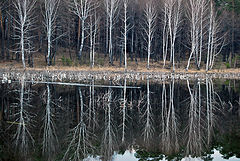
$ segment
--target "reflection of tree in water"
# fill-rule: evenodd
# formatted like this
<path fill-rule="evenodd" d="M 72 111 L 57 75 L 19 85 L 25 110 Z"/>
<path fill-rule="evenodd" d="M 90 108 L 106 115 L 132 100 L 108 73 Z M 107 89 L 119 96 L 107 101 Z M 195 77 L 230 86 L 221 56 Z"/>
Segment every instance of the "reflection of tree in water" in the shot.
<path fill-rule="evenodd" d="M 151 99 L 150 96 L 151 92 L 150 91 L 150 86 L 149 79 L 147 79 L 147 99 L 146 104 L 141 108 L 144 110 L 141 116 L 141 118 L 143 121 L 144 127 L 143 131 L 143 135 L 144 139 L 143 137 L 144 143 L 145 141 L 148 145 L 150 143 L 150 139 L 151 139 L 153 135 L 155 130 L 154 131 L 153 120 L 153 116 L 151 104 L 150 99 Z M 145 106 L 147 107 L 144 107 Z"/>
<path fill-rule="evenodd" d="M 161 124 L 162 132 L 160 138 L 161 136 L 161 143 L 162 151 L 166 153 L 176 153 L 179 149 L 178 136 L 177 129 L 178 131 L 177 124 L 177 119 L 175 111 L 174 102 L 174 79 L 170 81 L 169 88 L 169 99 L 167 96 L 167 92 L 166 83 L 167 82 L 163 81 L 162 92 L 162 99 L 161 118 Z"/>
<path fill-rule="evenodd" d="M 56 131 L 55 119 L 56 115 L 56 109 L 53 108 L 55 107 L 59 108 L 58 111 L 61 108 L 59 104 L 59 102 L 61 102 L 60 98 L 56 100 L 52 98 L 51 86 L 48 83 L 46 87 L 47 88 L 43 95 L 45 104 L 45 112 L 43 120 L 44 124 L 43 125 L 43 139 L 42 143 L 43 147 L 42 151 L 43 155 L 47 157 L 49 159 L 47 160 L 52 160 L 56 152 L 56 148 L 58 145 L 58 139 Z"/>
<path fill-rule="evenodd" d="M 213 135 L 213 131 L 220 123 L 218 118 L 221 116 L 221 101 L 213 86 L 213 82 L 209 77 L 205 80 L 187 81 L 179 86 L 175 80 L 163 81 L 162 84 L 153 84 L 150 80 L 146 80 L 146 84 L 140 85 L 141 89 L 136 88 L 132 98 L 131 90 L 127 85 L 127 80 L 124 80 L 123 85 L 116 88 L 113 86 L 104 86 L 104 88 L 98 88 L 94 81 L 84 87 L 74 86 L 64 86 L 64 88 L 50 85 L 35 85 L 31 87 L 31 91 L 36 88 L 41 89 L 45 92 L 41 100 L 37 95 L 33 97 L 44 102 L 43 137 L 37 143 L 43 144 L 43 155 L 53 154 L 50 160 L 59 154 L 61 157 L 61 151 L 55 147 L 58 139 L 60 145 L 66 145 L 63 160 L 81 160 L 89 155 L 100 156 L 102 160 L 111 160 L 114 152 L 123 153 L 130 147 L 134 147 L 138 154 L 137 156 L 145 160 L 149 158 L 162 158 L 164 153 L 169 158 L 183 157 L 188 156 L 200 156 L 210 151 L 213 143 L 218 146 L 223 142 L 227 142 L 221 145 L 224 149 L 223 153 L 229 158 L 231 152 L 237 155 L 238 151 L 231 149 L 235 142 L 230 137 L 238 140 L 236 136 L 220 137 L 217 143 L 212 141 Z M 29 111 L 32 94 L 27 86 L 20 81 L 21 85 L 21 90 L 16 92 L 21 93 L 23 87 L 23 97 L 19 97 L 18 101 L 23 102 L 23 109 L 20 104 L 15 107 L 20 115 L 21 109 Z M 23 128 L 21 122 L 14 120 L 7 116 L 6 118 L 13 123 L 12 127 L 18 127 Z M 64 107 L 65 103 L 70 114 L 66 114 L 63 110 L 58 111 L 58 106 Z M 32 121 L 24 118 L 25 127 L 29 129 L 33 125 L 25 122 Z M 57 94 L 66 102 L 58 104 Z M 71 128 L 67 142 L 66 142 L 64 134 Z M 221 129 L 227 134 L 226 127 L 230 125 L 225 123 Z M 234 109 L 239 97 L 237 95 L 237 101 L 233 98 L 233 102 Z M 72 124 L 71 120 L 65 121 L 70 118 L 78 123 Z M 65 120 L 57 119 L 61 115 Z M 232 116 L 229 111 L 228 119 Z M 14 98 L 10 98 L 10 102 L 13 102 Z M 13 116 L 15 114 L 14 109 L 12 109 Z M 16 88 L 12 84 L 10 88 Z M 217 132 L 215 136 L 221 136 Z M 68 126 L 63 126 L 65 122 Z M 157 129 L 155 123 L 159 125 Z M 98 139 L 94 139 L 96 134 Z M 179 90 L 179 94 L 175 93 Z M 39 134 L 33 133 L 37 136 Z M 123 143 L 118 145 L 121 141 Z"/>
<path fill-rule="evenodd" d="M 64 155 L 63 160 L 76 160 L 74 161 L 80 160 L 84 157 L 85 157 L 91 152 L 93 152 L 93 147 L 91 143 L 91 133 L 87 127 L 85 118 L 87 114 L 84 110 L 84 105 L 82 92 L 80 87 L 78 87 L 79 96 L 80 97 L 76 99 L 80 99 L 80 111 L 79 120 L 78 124 L 74 128 L 70 130 L 70 142 L 66 151 Z"/>
<path fill-rule="evenodd" d="M 117 144 L 116 143 L 116 137 L 113 125 L 113 115 L 112 117 L 113 108 L 112 110 L 113 105 L 112 105 L 114 100 L 113 99 L 113 92 L 112 88 L 108 88 L 108 92 L 103 96 L 103 107 L 105 112 L 104 113 L 104 127 L 103 138 L 101 147 L 101 153 L 103 157 L 103 160 L 111 160 L 111 158 L 113 154 Z"/>
<path fill-rule="evenodd" d="M 190 86 L 189 80 L 187 80 L 187 84 L 190 96 L 190 101 L 188 107 L 188 121 L 185 133 L 186 143 L 186 153 L 189 154 L 200 155 L 203 149 L 203 141 L 204 141 L 202 137 L 204 136 L 203 133 L 203 124 L 202 126 L 203 121 L 202 106 L 201 101 L 202 103 L 201 88 L 201 84 L 199 80 L 198 81 L 194 86 L 192 90 Z"/>
<path fill-rule="evenodd" d="M 218 113 L 221 109 L 221 100 L 217 93 L 214 91 L 213 82 L 210 78 L 206 78 L 206 85 L 205 83 L 206 91 L 206 98 L 204 99 L 202 95 L 202 91 L 201 90 L 202 88 L 200 80 L 196 81 L 192 88 L 190 86 L 189 80 L 187 80 L 188 92 L 189 90 L 190 98 L 188 104 L 188 120 L 186 128 L 184 135 L 186 139 L 186 154 L 189 155 L 189 154 L 194 155 L 200 156 L 204 149 L 204 148 L 208 148 L 210 145 L 210 140 L 212 137 L 213 130 L 215 121 L 217 120 L 215 113 Z"/>
<path fill-rule="evenodd" d="M 121 140 L 123 144 L 125 141 L 126 130 L 127 126 L 126 128 L 127 124 L 126 126 L 127 116 L 128 118 L 127 113 L 127 101 L 128 103 L 127 98 L 127 81 L 125 77 L 124 82 L 123 90 L 123 94 L 122 98 L 119 99 L 120 107 L 120 112 L 122 115 L 122 122 L 121 126 L 122 132 L 122 138 Z"/>
<path fill-rule="evenodd" d="M 25 156 L 28 154 L 30 145 L 33 145 L 34 141 L 34 140 L 30 131 L 33 125 L 33 119 L 34 115 L 29 111 L 31 111 L 33 106 L 30 104 L 32 99 L 33 94 L 32 94 L 30 86 L 26 86 L 25 79 L 25 73 L 21 76 L 20 83 L 20 88 L 19 92 L 18 90 L 15 92 L 19 93 L 19 97 L 17 98 L 18 102 L 12 104 L 11 107 L 12 109 L 16 109 L 13 115 L 14 120 L 12 122 L 8 122 L 11 124 L 11 127 L 17 126 L 17 128 L 16 132 L 13 137 L 15 145 L 19 154 Z"/>
<path fill-rule="evenodd" d="M 96 113 L 95 98 L 95 92 L 94 83 L 94 79 L 92 79 L 91 84 L 89 87 L 89 99 L 88 114 L 88 128 L 90 128 L 95 129 L 96 123 Z"/>

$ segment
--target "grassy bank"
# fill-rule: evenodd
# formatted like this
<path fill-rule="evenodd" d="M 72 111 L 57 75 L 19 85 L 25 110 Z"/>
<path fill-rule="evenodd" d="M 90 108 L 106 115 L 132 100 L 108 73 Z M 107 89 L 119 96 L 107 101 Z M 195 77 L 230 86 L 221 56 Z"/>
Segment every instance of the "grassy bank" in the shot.
<path fill-rule="evenodd" d="M 102 54 L 96 55 L 96 59 L 94 68 L 90 68 L 90 63 L 88 57 L 84 55 L 80 62 L 73 56 L 71 60 L 67 54 L 63 55 L 57 55 L 54 62 L 52 66 L 47 66 L 45 60 L 44 55 L 39 53 L 34 56 L 34 68 L 27 67 L 26 70 L 47 71 L 45 70 L 54 71 L 98 71 L 121 72 L 125 72 L 124 65 L 122 62 L 121 66 L 119 60 L 114 61 L 113 65 L 110 65 L 108 61 L 108 57 L 106 57 Z M 171 73 L 172 71 L 170 62 L 167 62 L 165 68 L 163 68 L 163 61 L 156 62 L 152 60 L 150 64 L 150 68 L 148 71 L 146 67 L 148 62 L 139 59 L 135 60 L 128 59 L 128 66 L 127 71 L 130 72 L 132 71 L 141 73 L 142 72 L 146 72 L 150 73 L 152 72 L 167 73 Z M 198 70 L 192 62 L 190 69 L 187 72 L 185 69 L 187 62 L 185 61 L 180 62 L 176 62 L 176 68 L 175 73 L 206 73 L 205 69 L 205 64 L 202 64 L 202 69 Z M 231 68 L 223 62 L 216 62 L 213 70 L 206 72 L 209 73 L 240 73 L 240 69 L 236 68 L 236 69 Z M 21 61 L 17 62 L 16 60 L 0 60 L 0 68 L 6 70 L 23 70 Z"/>

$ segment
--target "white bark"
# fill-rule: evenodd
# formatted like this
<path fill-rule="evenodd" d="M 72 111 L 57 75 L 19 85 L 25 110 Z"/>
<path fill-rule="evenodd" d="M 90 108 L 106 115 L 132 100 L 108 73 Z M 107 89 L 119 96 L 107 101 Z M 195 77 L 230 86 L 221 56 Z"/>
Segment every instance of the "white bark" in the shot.
<path fill-rule="evenodd" d="M 170 54 L 170 62 L 172 62 L 172 67 L 174 72 L 175 68 L 175 43 L 177 36 L 178 30 L 179 32 L 179 28 L 181 21 L 181 10 L 182 0 L 164 0 L 164 21 L 163 42 L 163 47 L 164 67 L 165 65 L 165 64 L 168 48 L 170 48 L 169 52 Z M 167 43 L 168 40 L 170 42 L 169 46 Z"/>
<path fill-rule="evenodd" d="M 81 22 L 81 39 L 80 48 L 78 54 L 79 61 L 82 55 L 84 45 L 87 35 L 85 34 L 87 29 L 87 25 L 86 22 L 89 17 L 90 17 L 92 9 L 93 11 L 94 9 L 94 4 L 93 0 L 73 0 L 73 3 L 71 3 L 72 10 L 79 18 Z"/>
<path fill-rule="evenodd" d="M 109 61 L 112 65 L 113 57 L 113 32 L 114 24 L 116 20 L 118 8 L 119 8 L 119 4 L 120 0 L 105 0 L 105 5 L 108 18 L 109 22 L 109 48 L 108 46 L 109 52 L 108 50 L 109 56 L 109 60 L 111 61 Z"/>
<path fill-rule="evenodd" d="M 90 17 L 90 66 L 93 68 L 95 64 L 95 54 L 96 46 L 96 42 L 99 26 L 99 17 L 97 15 L 96 10 L 94 10 L 94 20 L 91 15 Z"/>
<path fill-rule="evenodd" d="M 206 44 L 204 43 L 204 39 L 206 32 L 207 34 L 206 27 L 206 23 L 208 11 L 208 4 L 209 0 L 189 0 L 188 5 L 188 17 L 190 24 L 191 32 L 190 30 L 191 35 L 190 40 L 191 46 L 191 50 L 186 70 L 190 69 L 189 68 L 192 57 L 194 56 L 195 62 L 196 65 L 199 70 L 201 67 L 202 53 L 204 48 L 203 48 Z"/>
<path fill-rule="evenodd" d="M 217 14 L 214 7 L 214 2 L 211 0 L 210 0 L 209 23 L 208 41 L 207 54 L 206 71 L 211 70 L 213 67 L 216 56 L 218 56 L 220 52 L 221 52 L 224 45 L 224 39 L 225 35 L 220 36 L 221 28 L 221 24 L 217 18 Z"/>
<path fill-rule="evenodd" d="M 128 19 L 127 15 L 128 1 L 129 0 L 123 0 L 124 10 L 124 54 L 125 66 L 125 70 L 127 70 L 127 37 L 128 27 L 127 23 Z"/>
<path fill-rule="evenodd" d="M 60 1 L 61 0 L 44 0 L 44 11 L 45 9 L 44 17 L 44 21 L 43 23 L 46 29 L 47 39 L 47 44 L 48 48 L 47 53 L 47 65 L 49 66 L 51 65 L 50 61 L 52 56 L 51 51 L 53 39 L 52 39 L 54 31 L 55 31 L 56 25 L 57 12 Z"/>
<path fill-rule="evenodd" d="M 14 29 L 18 32 L 15 32 L 14 38 L 18 40 L 19 40 L 18 46 L 19 46 L 16 52 L 20 52 L 21 54 L 23 67 L 26 68 L 25 59 L 26 52 L 27 53 L 32 52 L 33 48 L 31 44 L 31 42 L 32 36 L 29 36 L 31 31 L 33 30 L 33 26 L 35 18 L 33 16 L 33 12 L 36 1 L 37 0 L 14 0 L 13 4 L 17 14 L 17 18 L 14 19 L 16 23 L 15 24 Z"/>
<path fill-rule="evenodd" d="M 146 4 L 144 12 L 145 21 L 145 25 L 144 30 L 146 37 L 147 35 L 147 40 L 144 35 L 144 39 L 147 41 L 147 57 L 148 55 L 147 64 L 147 68 L 149 71 L 150 67 L 150 57 L 152 53 L 151 49 L 152 47 L 152 42 L 154 37 L 156 24 L 157 12 L 155 6 L 155 5 L 152 0 L 151 0 L 146 3 Z"/>

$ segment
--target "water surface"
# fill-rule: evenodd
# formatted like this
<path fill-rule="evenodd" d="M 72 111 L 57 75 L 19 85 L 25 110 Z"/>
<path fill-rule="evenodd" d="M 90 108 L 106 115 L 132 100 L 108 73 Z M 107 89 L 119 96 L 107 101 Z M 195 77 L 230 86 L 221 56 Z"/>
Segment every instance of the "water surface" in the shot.
<path fill-rule="evenodd" d="M 236 161 L 240 160 L 240 80 L 223 80 L 207 78 L 180 81 L 172 78 L 167 80 L 155 81 L 148 79 L 144 81 L 123 79 L 116 81 L 87 80 L 80 82 L 53 82 L 49 81 L 39 82 L 28 81 L 24 75 L 15 80 L 2 80 L 0 86 L 0 130 L 0 160 L 67 160 L 112 160 L 116 161 L 139 160 L 229 160 Z"/>

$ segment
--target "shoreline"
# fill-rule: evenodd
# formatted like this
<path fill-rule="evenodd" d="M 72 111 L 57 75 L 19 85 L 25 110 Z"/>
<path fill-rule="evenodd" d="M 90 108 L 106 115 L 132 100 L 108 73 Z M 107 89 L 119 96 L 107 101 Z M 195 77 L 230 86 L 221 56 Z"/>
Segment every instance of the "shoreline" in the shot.
<path fill-rule="evenodd" d="M 240 80 L 240 69 L 218 70 L 213 70 L 208 72 L 198 71 L 191 70 L 187 72 L 184 70 L 182 71 L 178 69 L 174 73 L 169 70 L 158 70 L 140 71 L 142 70 L 137 71 L 129 70 L 125 71 L 120 69 L 121 70 L 108 70 L 98 69 L 94 68 L 94 69 L 88 68 L 90 69 L 82 68 L 84 69 L 78 68 L 65 68 L 61 69 L 55 68 L 49 67 L 51 68 L 28 68 L 25 70 L 21 69 L 5 68 L 0 68 L 0 80 L 19 80 L 25 71 L 25 77 L 27 80 L 38 81 L 47 81 L 45 80 L 52 81 L 86 81 L 94 79 L 95 80 L 107 80 L 118 81 L 125 78 L 131 81 L 138 80 L 144 80 L 149 79 L 157 81 L 173 79 L 177 80 L 198 79 L 212 78 L 213 79 L 233 79 Z"/>

